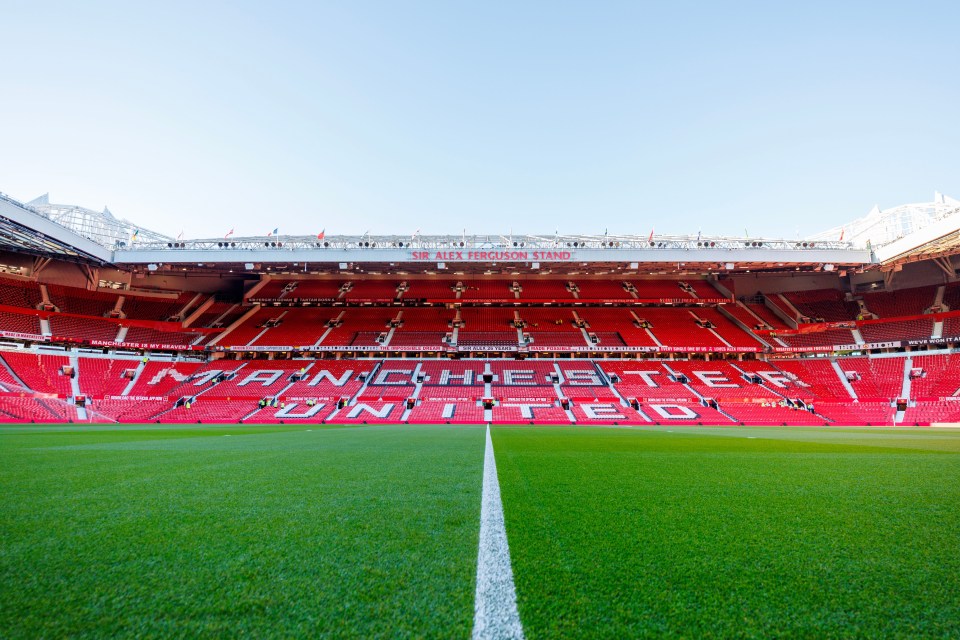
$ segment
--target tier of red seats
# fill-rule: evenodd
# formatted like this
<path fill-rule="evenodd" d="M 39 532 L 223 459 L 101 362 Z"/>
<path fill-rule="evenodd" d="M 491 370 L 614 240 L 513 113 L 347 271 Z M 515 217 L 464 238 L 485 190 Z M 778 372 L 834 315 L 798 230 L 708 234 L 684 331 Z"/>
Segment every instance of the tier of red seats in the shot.
<path fill-rule="evenodd" d="M 537 403 L 503 402 L 495 404 L 491 412 L 493 423 L 506 424 L 570 424 L 570 419 L 567 414 L 556 402 L 552 403 L 543 402 Z"/>
<path fill-rule="evenodd" d="M 854 357 L 837 360 L 843 373 L 850 372 L 856 374 L 857 379 L 849 381 L 861 401 L 889 401 L 900 397 L 903 384 L 904 358 L 876 358 Z"/>
<path fill-rule="evenodd" d="M 118 323 L 96 318 L 56 315 L 49 316 L 49 323 L 51 332 L 54 336 L 73 339 L 85 342 L 93 340 L 110 341 L 115 341 L 121 327 Z"/>
<path fill-rule="evenodd" d="M 257 336 L 263 332 L 265 328 L 264 324 L 270 320 L 281 319 L 287 309 L 264 307 L 259 310 L 240 325 L 228 333 L 219 341 L 217 345 L 228 347 L 246 345 Z M 324 316 L 335 317 L 339 312 L 328 308 Z"/>
<path fill-rule="evenodd" d="M 372 308 L 345 308 L 340 319 L 341 324 L 332 330 L 322 341 L 322 346 L 360 346 L 355 344 L 359 333 L 385 334 L 390 331 L 390 322 L 397 317 L 397 309 L 380 307 Z M 317 339 L 322 334 L 325 328 L 317 324 Z M 377 344 L 375 341 L 367 340 L 363 346 L 369 346 Z M 270 343 L 275 343 L 271 338 Z M 331 315 L 329 309 L 327 315 Z"/>
<path fill-rule="evenodd" d="M 240 317 L 248 309 L 229 302 L 215 301 L 201 314 L 191 323 L 191 327 L 211 328 L 214 327 L 227 327 L 234 321 Z"/>
<path fill-rule="evenodd" d="M 859 306 L 854 302 L 846 300 L 844 295 L 841 291 L 834 289 L 817 290 L 785 293 L 784 295 L 800 313 L 812 319 L 822 319 L 827 322 L 849 320 L 855 320 L 860 313 Z"/>
<path fill-rule="evenodd" d="M 155 320 L 165 321 L 175 316 L 195 297 L 194 293 L 182 293 L 173 298 L 161 298 L 132 295 L 128 292 L 123 292 L 125 299 L 121 310 L 126 318 L 134 319 Z"/>
<path fill-rule="evenodd" d="M 818 331 L 793 335 L 779 335 L 778 337 L 790 346 L 802 348 L 817 347 L 831 347 L 837 345 L 852 345 L 856 342 L 850 329 L 829 329 L 822 331 Z"/>
<path fill-rule="evenodd" d="M 588 332 L 596 334 L 599 339 L 598 345 L 601 349 L 608 346 L 618 346 L 622 345 L 634 347 L 657 347 L 656 343 L 648 331 L 635 325 L 636 321 L 635 313 L 643 315 L 644 309 L 633 310 L 622 308 L 585 308 L 577 310 L 578 316 L 588 324 Z M 617 341 L 611 340 L 616 335 Z"/>
<path fill-rule="evenodd" d="M 39 318 L 36 316 L 16 313 L 12 313 L 0 311 L 0 330 L 5 331 L 35 335 L 41 335 L 41 327 Z"/>
<path fill-rule="evenodd" d="M 389 302 L 395 299 L 398 295 L 397 290 L 401 283 L 401 280 L 386 280 L 364 279 L 365 280 L 352 281 L 352 286 L 349 290 L 345 292 L 341 299 L 349 301 L 364 301 Z"/>
<path fill-rule="evenodd" d="M 315 344 L 323 335 L 327 329 L 326 322 L 339 314 L 328 308 L 292 308 L 283 310 L 273 309 L 273 314 L 264 314 L 272 318 L 279 318 L 279 323 L 260 335 L 251 337 L 247 344 L 253 344 L 261 346 L 310 346 Z M 264 317 L 258 314 L 254 318 Z M 254 321 L 252 317 L 247 323 Z"/>
<path fill-rule="evenodd" d="M 855 401 L 844 403 L 828 403 L 816 402 L 815 407 L 816 411 L 827 418 L 834 424 L 841 426 L 890 426 L 894 424 L 896 409 L 886 402 L 861 402 Z"/>
<path fill-rule="evenodd" d="M 893 292 L 886 292 L 864 293 L 863 298 L 867 310 L 882 318 L 887 318 L 920 315 L 934 304 L 937 286 L 929 286 L 900 290 Z"/>
<path fill-rule="evenodd" d="M 174 395 L 174 390 L 204 365 L 194 362 L 182 362 L 178 363 L 164 362 L 148 362 L 134 378 L 134 383 L 128 395 L 136 397 L 155 397 L 164 396 L 169 397 Z M 124 359 L 122 370 L 132 368 L 137 369 L 139 362 Z M 81 373 L 81 390 L 87 391 L 85 378 Z"/>
<path fill-rule="evenodd" d="M 30 397 L 10 396 L 0 396 L 0 421 L 9 422 L 59 423 L 76 421 L 78 417 L 75 408 L 64 402 L 53 399 L 46 399 Z"/>
<path fill-rule="evenodd" d="M 936 401 L 938 402 L 923 403 L 913 407 L 908 407 L 904 414 L 902 425 L 949 423 L 960 423 L 960 402 L 954 401 Z"/>
<path fill-rule="evenodd" d="M 166 400 L 147 400 L 130 398 L 125 400 L 105 399 L 94 399 L 88 402 L 86 407 L 92 421 L 99 422 L 106 420 L 111 420 L 124 423 L 141 423 L 152 422 L 158 419 L 160 413 L 173 407 L 172 401 Z"/>
<path fill-rule="evenodd" d="M 20 307 L 28 309 L 36 309 L 42 299 L 41 293 L 37 282 L 19 280 L 6 278 L 0 278 L 0 305 Z"/>
<path fill-rule="evenodd" d="M 141 327 L 129 327 L 124 340 L 125 343 L 140 344 L 158 344 L 182 346 L 187 346 L 192 344 L 199 338 L 201 334 L 186 332 L 170 332 L 158 331 L 154 329 Z"/>
<path fill-rule="evenodd" d="M 692 400 L 696 399 L 695 394 L 679 383 L 670 380 L 669 373 L 660 362 L 652 361 L 642 361 L 625 362 L 613 360 L 607 361 L 598 361 L 598 366 L 608 379 L 615 377 L 614 387 L 621 396 L 626 399 L 651 399 L 655 400 L 664 399 L 677 399 Z"/>
<path fill-rule="evenodd" d="M 749 328 L 767 328 L 762 320 L 758 320 L 747 308 L 743 303 L 739 303 L 726 305 L 724 306 L 725 311 Z"/>
<path fill-rule="evenodd" d="M 106 358 L 85 358 L 78 358 L 80 392 L 91 398 L 102 398 L 106 396 L 119 396 L 132 380 L 124 374 L 131 370 L 136 370 L 137 362 L 130 360 Z"/>
<path fill-rule="evenodd" d="M 943 303 L 947 306 L 950 311 L 960 311 L 960 283 L 952 283 L 945 286 L 943 299 Z"/>
<path fill-rule="evenodd" d="M 620 401 L 638 399 L 640 410 L 654 422 L 682 424 L 742 422 L 746 424 L 889 424 L 892 420 L 891 400 L 900 397 L 906 360 L 902 357 L 850 357 L 837 360 L 840 371 L 853 373 L 850 383 L 860 399 L 854 402 L 829 359 L 754 361 L 557 360 L 285 360 L 215 361 L 204 364 L 148 362 L 131 386 L 127 371 L 139 369 L 138 360 L 80 357 L 77 374 L 80 392 L 90 398 L 91 420 L 211 422 L 236 422 L 256 411 L 258 399 L 277 396 L 289 405 L 293 420 L 318 421 L 332 411 L 339 399 L 367 406 L 349 419 L 358 422 L 395 422 L 406 409 L 406 400 L 417 395 L 420 378 L 418 408 L 411 413 L 410 421 L 430 415 L 442 422 L 482 421 L 482 409 L 476 403 L 485 396 L 495 398 L 494 421 L 519 422 L 523 405 L 542 405 L 544 421 L 570 419 L 559 406 L 560 398 L 568 398 L 577 423 L 643 423 L 643 416 Z M 24 396 L 32 392 L 70 398 L 73 394 L 70 377 L 61 373 L 70 360 L 62 355 L 12 351 L 2 353 L 2 359 L 28 388 L 22 390 L 4 367 L 0 367 L 0 397 L 19 399 L 8 403 L 10 420 L 77 419 L 73 407 L 54 398 Z M 954 403 L 937 400 L 952 397 L 960 388 L 960 376 L 947 355 L 914 356 L 913 367 L 927 374 L 913 380 L 911 395 L 918 405 L 907 410 L 906 424 L 951 420 Z M 816 413 L 782 406 L 784 399 L 801 399 L 816 406 Z M 265 420 L 284 420 L 284 410 L 274 406 L 258 415 Z M 703 406 L 694 391 L 719 403 L 720 412 Z M 196 397 L 190 409 L 172 407 L 179 397 Z M 306 400 L 318 400 L 326 405 L 322 412 L 310 412 Z M 484 371 L 494 376 L 488 392 L 484 390 Z M 671 373 L 687 377 L 688 385 L 670 380 Z M 118 400 L 129 385 L 131 400 Z M 352 410 L 345 406 L 334 417 L 338 419 Z M 388 404 L 397 405 L 387 414 L 379 416 Z M 616 394 L 606 383 L 614 375 Z M 216 376 L 223 372 L 228 379 L 218 382 Z"/>
<path fill-rule="evenodd" d="M 650 323 L 652 332 L 662 345 L 674 347 L 694 347 L 715 350 L 722 350 L 728 346 L 709 329 L 698 326 L 694 316 L 695 310 L 652 307 L 635 309 L 636 316 Z"/>
<path fill-rule="evenodd" d="M 724 340 L 734 347 L 758 350 L 763 349 L 763 344 L 757 340 L 754 335 L 743 330 L 714 307 L 698 307 L 692 310 L 693 314 L 702 320 L 713 324 L 713 330 Z"/>
<path fill-rule="evenodd" d="M 52 355 L 43 355 L 27 352 L 12 351 L 3 353 L 2 358 L 12 370 L 25 384 L 28 388 L 36 392 L 47 394 L 54 394 L 64 397 L 72 397 L 71 377 L 61 373 L 63 367 L 70 364 L 68 356 Z"/>
<path fill-rule="evenodd" d="M 778 315 L 765 304 L 755 303 L 744 303 L 746 307 L 774 330 L 790 328 Z M 753 327 L 755 323 L 747 323 L 747 327 Z"/>
<path fill-rule="evenodd" d="M 712 362 L 676 361 L 663 364 L 677 374 L 683 374 L 689 381 L 689 386 L 702 396 L 714 399 L 720 402 L 731 399 L 739 400 L 747 398 L 767 400 L 773 402 L 782 398 L 762 384 L 753 383 L 746 380 L 742 371 L 737 369 L 734 364 L 721 361 Z"/>
<path fill-rule="evenodd" d="M 911 397 L 923 401 L 931 401 L 949 397 L 956 397 L 960 392 L 960 355 L 954 354 L 938 354 L 940 355 L 913 356 L 912 367 L 921 371 L 920 377 L 916 377 L 911 380 Z"/>
<path fill-rule="evenodd" d="M 865 324 L 858 328 L 865 342 L 870 343 L 875 343 L 889 341 L 912 340 L 930 338 L 932 333 L 934 324 L 933 320 L 912 320 L 874 324 Z"/>
<path fill-rule="evenodd" d="M 446 402 L 442 400 L 434 401 L 420 401 L 411 411 L 407 419 L 411 423 L 445 423 L 478 424 L 486 422 L 483 408 L 474 401 Z"/>
<path fill-rule="evenodd" d="M 767 425 L 771 426 L 782 425 L 805 426 L 824 425 L 827 421 L 822 417 L 804 408 L 784 406 L 780 403 L 772 402 L 762 403 L 748 402 L 730 403 L 722 405 L 723 410 L 737 421 L 746 424 L 762 426 Z"/>
<path fill-rule="evenodd" d="M 944 320 L 943 324 L 942 335 L 944 337 L 960 337 L 960 317 L 951 317 Z"/>
<path fill-rule="evenodd" d="M 116 306 L 120 292 L 113 293 L 98 291 L 90 291 L 79 288 L 50 284 L 46 288 L 50 302 L 61 312 L 100 317 L 108 315 Z"/>

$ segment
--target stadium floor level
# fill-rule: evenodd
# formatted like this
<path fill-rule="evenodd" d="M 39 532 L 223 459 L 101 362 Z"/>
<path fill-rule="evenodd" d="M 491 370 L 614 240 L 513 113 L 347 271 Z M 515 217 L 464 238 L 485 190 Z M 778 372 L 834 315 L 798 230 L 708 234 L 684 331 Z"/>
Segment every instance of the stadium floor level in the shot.
<path fill-rule="evenodd" d="M 67 426 L 0 426 L 0 535 L 5 541 L 0 560 L 0 627 L 8 638 L 87 636 L 427 637 L 468 638 L 473 619 L 485 427 L 478 425 L 441 426 L 395 425 Z M 491 429 L 521 621 L 526 638 L 600 637 L 956 637 L 960 632 L 960 510 L 960 429 L 888 429 L 693 427 L 549 427 L 495 426 Z"/>

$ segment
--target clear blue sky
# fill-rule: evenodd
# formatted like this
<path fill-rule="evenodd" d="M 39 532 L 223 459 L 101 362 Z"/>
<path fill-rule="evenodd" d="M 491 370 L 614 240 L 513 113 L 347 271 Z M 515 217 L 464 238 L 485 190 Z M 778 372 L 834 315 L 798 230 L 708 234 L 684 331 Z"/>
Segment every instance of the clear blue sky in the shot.
<path fill-rule="evenodd" d="M 25 201 L 49 190 L 54 201 L 103 208 L 156 230 L 190 237 L 261 234 L 279 226 L 281 233 L 336 233 L 491 232 L 650 233 L 722 233 L 796 237 L 858 217 L 872 207 L 931 200 L 935 189 L 960 198 L 960 2 L 769 3 L 365 2 L 316 3 L 38 2 L 0 1 L 3 29 L 0 38 L 0 190 Z"/>

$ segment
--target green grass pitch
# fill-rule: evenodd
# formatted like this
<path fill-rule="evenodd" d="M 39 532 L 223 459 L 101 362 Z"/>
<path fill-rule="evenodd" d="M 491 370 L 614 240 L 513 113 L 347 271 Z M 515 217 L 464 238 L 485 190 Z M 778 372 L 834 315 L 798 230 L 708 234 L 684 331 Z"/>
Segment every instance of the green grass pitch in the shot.
<path fill-rule="evenodd" d="M 0 428 L 0 637 L 469 637 L 472 623 L 484 444 L 483 426 L 211 426 L 44 427 L 33 425 Z M 663 427 L 651 428 L 527 427 L 495 426 L 492 430 L 521 619 L 527 638 L 598 637 L 959 637 L 960 633 L 960 434 L 957 430 Z"/>
<path fill-rule="evenodd" d="M 423 428 L 225 427 L 83 429 L 9 428 L 0 433 L 0 484 L 3 498 L 0 519 L 0 636 L 8 638 L 87 636 L 218 637 L 358 637 L 468 636 L 471 628 L 484 442 L 483 427 Z"/>
<path fill-rule="evenodd" d="M 672 434 L 663 429 L 496 429 L 493 434 L 521 618 L 529 639 L 578 636 L 601 638 L 656 637 L 959 637 L 960 625 L 960 438 L 957 433 L 812 429 L 674 428 Z"/>

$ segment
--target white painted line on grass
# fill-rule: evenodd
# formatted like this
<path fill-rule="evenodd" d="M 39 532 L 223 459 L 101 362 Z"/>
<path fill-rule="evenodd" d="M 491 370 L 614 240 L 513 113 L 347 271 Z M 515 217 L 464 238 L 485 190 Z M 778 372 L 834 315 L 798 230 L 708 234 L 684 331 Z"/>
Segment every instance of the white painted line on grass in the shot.
<path fill-rule="evenodd" d="M 486 444 L 484 462 L 475 605 L 474 625 L 472 635 L 473 640 L 504 639 L 522 640 L 524 636 L 518 612 L 502 504 L 489 423 L 486 432 Z"/>

